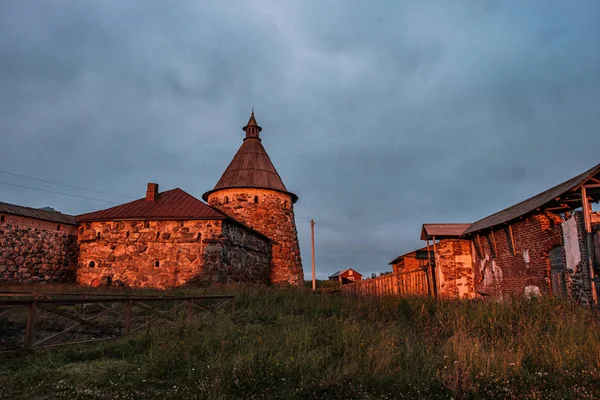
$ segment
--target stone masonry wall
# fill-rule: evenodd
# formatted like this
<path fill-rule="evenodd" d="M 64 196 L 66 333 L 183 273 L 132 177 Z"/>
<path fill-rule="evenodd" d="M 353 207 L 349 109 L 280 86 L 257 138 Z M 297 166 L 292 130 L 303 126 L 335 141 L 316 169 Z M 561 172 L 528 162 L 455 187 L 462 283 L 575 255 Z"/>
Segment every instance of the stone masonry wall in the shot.
<path fill-rule="evenodd" d="M 202 221 L 131 221 L 82 223 L 79 234 L 80 256 L 76 282 L 85 285 L 97 286 L 102 284 L 121 283 L 127 286 L 138 287 L 164 288 L 182 285 L 192 279 L 196 279 L 203 272 L 204 252 L 213 242 L 221 239 L 222 221 L 218 220 Z"/>
<path fill-rule="evenodd" d="M 436 282 L 438 286 L 438 295 L 442 297 L 459 298 L 475 298 L 475 289 L 473 271 L 473 266 L 470 241 L 465 239 L 442 239 L 436 246 Z"/>
<path fill-rule="evenodd" d="M 241 189 L 223 189 L 209 195 L 208 203 L 273 240 L 272 249 L 270 279 L 271 284 L 286 285 L 284 284 L 302 285 L 304 278 L 298 241 L 292 201 L 289 195 L 272 190 L 239 188 Z"/>
<path fill-rule="evenodd" d="M 475 285 L 475 289 L 478 294 L 502 298 L 509 296 L 523 296 L 527 287 L 532 288 L 546 294 L 551 293 L 550 274 L 550 267 L 548 252 L 555 246 L 562 245 L 561 217 L 551 214 L 535 214 L 512 224 L 512 228 L 516 255 L 514 255 L 508 227 L 494 230 L 494 236 L 491 232 L 480 235 L 479 240 L 474 234 L 472 238 Z M 496 246 L 493 245 L 495 239 Z"/>
<path fill-rule="evenodd" d="M 208 241 L 205 251 L 205 261 L 203 274 L 207 279 L 224 283 L 229 283 L 233 282 L 255 284 L 268 284 L 270 273 L 271 243 L 268 239 L 257 234 L 232 222 L 224 221 L 222 238 Z"/>
<path fill-rule="evenodd" d="M 78 251 L 76 236 L 63 231 L 28 228 L 2 223 L 0 227 L 0 284 L 61 283 L 74 282 Z M 36 224 L 39 220 L 33 220 L 32 225 Z"/>
<path fill-rule="evenodd" d="M 403 259 L 396 263 L 392 267 L 394 273 L 409 272 L 417 270 L 422 269 L 424 263 L 420 260 L 416 260 L 416 252 L 412 252 L 404 256 Z"/>

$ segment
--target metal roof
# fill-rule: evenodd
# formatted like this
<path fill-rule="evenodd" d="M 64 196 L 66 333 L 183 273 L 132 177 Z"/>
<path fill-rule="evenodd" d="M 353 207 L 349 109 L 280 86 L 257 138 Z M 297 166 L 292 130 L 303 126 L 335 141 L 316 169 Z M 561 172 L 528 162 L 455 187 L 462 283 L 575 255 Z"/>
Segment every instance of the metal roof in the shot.
<path fill-rule="evenodd" d="M 581 174 L 574 177 L 551 188 L 530 198 L 498 212 L 482 219 L 472 224 L 464 233 L 469 234 L 498 225 L 503 224 L 525 215 L 549 203 L 552 203 L 557 198 L 576 188 L 590 178 L 600 173 L 600 163 Z"/>
<path fill-rule="evenodd" d="M 392 265 L 397 263 L 401 261 L 403 258 L 414 254 L 416 259 L 427 259 L 426 252 L 427 254 L 427 246 L 424 247 L 419 249 L 413 250 L 407 253 L 401 255 L 396 258 L 390 262 L 389 261 L 388 265 Z M 425 251 L 425 255 L 424 257 L 420 254 Z M 430 249 L 430 253 L 433 254 L 433 253 Z"/>
<path fill-rule="evenodd" d="M 351 270 L 358 275 L 362 276 L 363 275 L 359 272 L 351 268 L 348 269 L 344 270 L 342 270 L 338 271 L 328 277 L 329 278 L 334 278 L 339 276 L 345 273 L 346 272 Z"/>
<path fill-rule="evenodd" d="M 442 238 L 455 237 L 459 237 L 464 234 L 471 224 L 467 223 L 441 223 L 437 224 L 423 224 L 422 229 L 421 236 L 421 240 L 431 239 L 434 237 L 437 239 Z"/>
<path fill-rule="evenodd" d="M 270 159 L 258 136 L 258 132 L 262 129 L 257 125 L 253 114 L 252 114 L 247 126 L 243 128 L 254 127 L 259 130 L 252 131 L 254 136 L 250 136 L 247 130 L 247 135 L 233 159 L 214 188 L 210 191 L 203 194 L 203 198 L 206 202 L 210 194 L 218 190 L 232 188 L 256 188 L 273 190 L 285 193 L 290 195 L 294 203 L 298 200 L 298 196 L 288 191 Z"/>
<path fill-rule="evenodd" d="M 131 202 L 106 209 L 80 215 L 75 217 L 78 222 L 98 221 L 132 219 L 151 220 L 190 220 L 225 219 L 229 217 L 220 212 L 180 189 L 176 188 L 171 190 L 160 193 L 155 201 L 147 201 L 145 197 Z"/>
<path fill-rule="evenodd" d="M 54 211 L 48 211 L 44 209 L 39 209 L 0 202 L 0 214 L 7 214 L 20 216 L 69 225 L 77 225 L 77 223 L 74 216 Z"/>

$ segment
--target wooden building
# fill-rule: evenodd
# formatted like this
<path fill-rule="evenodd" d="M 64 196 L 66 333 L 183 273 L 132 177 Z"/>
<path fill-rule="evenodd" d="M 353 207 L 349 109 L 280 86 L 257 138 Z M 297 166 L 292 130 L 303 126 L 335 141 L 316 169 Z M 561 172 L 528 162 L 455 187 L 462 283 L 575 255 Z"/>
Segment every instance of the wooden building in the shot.
<path fill-rule="evenodd" d="M 341 285 L 351 283 L 358 282 L 362 281 L 362 274 L 353 269 L 344 270 L 338 271 L 327 278 L 331 281 L 339 281 Z"/>

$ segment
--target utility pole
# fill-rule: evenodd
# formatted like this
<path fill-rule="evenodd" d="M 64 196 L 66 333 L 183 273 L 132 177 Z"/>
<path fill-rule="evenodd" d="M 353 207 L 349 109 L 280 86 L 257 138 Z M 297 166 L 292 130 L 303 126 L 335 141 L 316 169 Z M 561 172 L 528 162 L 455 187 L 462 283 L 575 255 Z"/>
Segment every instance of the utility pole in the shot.
<path fill-rule="evenodd" d="M 313 219 L 310 220 L 311 232 L 311 237 L 312 257 L 312 290 L 314 291 L 316 290 L 316 286 L 315 265 L 315 252 L 314 231 L 314 227 L 315 223 Z"/>

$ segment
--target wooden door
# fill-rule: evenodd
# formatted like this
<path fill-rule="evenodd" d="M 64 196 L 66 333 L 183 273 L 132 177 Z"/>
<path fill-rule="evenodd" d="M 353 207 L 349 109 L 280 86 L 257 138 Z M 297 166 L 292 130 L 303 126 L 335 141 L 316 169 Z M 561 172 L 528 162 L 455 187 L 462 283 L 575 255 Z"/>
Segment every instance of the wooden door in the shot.
<path fill-rule="evenodd" d="M 563 261 L 562 252 L 562 246 L 556 246 L 549 252 L 549 256 L 551 273 L 551 278 L 552 292 L 554 296 L 561 297 L 566 297 L 565 270 L 565 266 Z"/>

